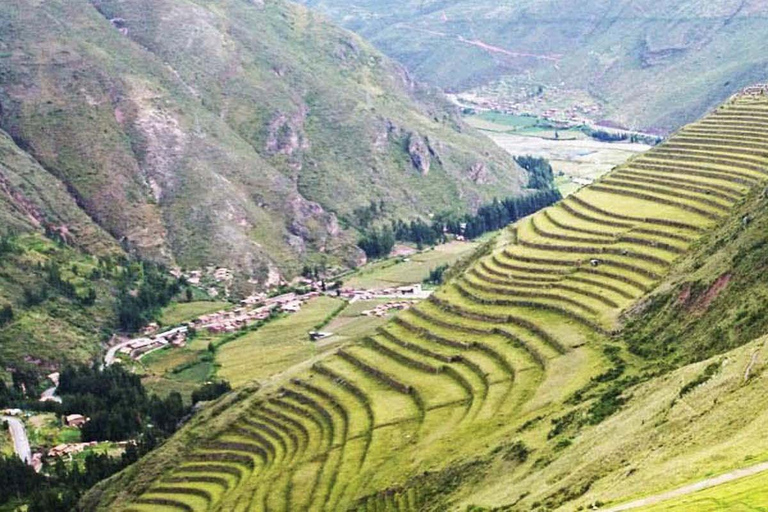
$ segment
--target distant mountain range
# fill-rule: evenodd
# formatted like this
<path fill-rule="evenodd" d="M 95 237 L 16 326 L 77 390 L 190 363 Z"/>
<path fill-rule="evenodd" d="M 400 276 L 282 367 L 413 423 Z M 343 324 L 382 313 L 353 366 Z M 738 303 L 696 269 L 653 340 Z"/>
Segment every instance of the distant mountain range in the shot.
<path fill-rule="evenodd" d="M 397 0 L 382 2 L 372 0 L 302 0 L 305 4 L 329 14 L 332 18 L 365 36 L 387 54 L 405 64 L 417 78 L 456 92 L 471 90 L 491 99 L 513 98 L 526 105 L 531 96 L 546 93 L 548 107 L 575 105 L 599 106 L 593 120 L 607 120 L 626 127 L 663 132 L 671 131 L 696 118 L 745 85 L 768 79 L 768 57 L 759 42 L 768 29 L 768 4 L 759 0 L 673 0 L 669 1 L 635 0 L 566 2 L 559 0 L 524 0 L 502 3 L 486 0 L 431 1 Z"/>

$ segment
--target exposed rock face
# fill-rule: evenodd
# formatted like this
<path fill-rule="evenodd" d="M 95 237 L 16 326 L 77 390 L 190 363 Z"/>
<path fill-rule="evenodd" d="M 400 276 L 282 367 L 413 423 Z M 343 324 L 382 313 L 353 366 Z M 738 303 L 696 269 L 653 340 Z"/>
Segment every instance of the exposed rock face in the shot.
<path fill-rule="evenodd" d="M 265 148 L 268 155 L 274 155 L 281 154 L 290 157 L 292 167 L 296 170 L 301 170 L 302 166 L 301 155 L 302 152 L 310 149 L 310 145 L 304 129 L 304 125 L 308 110 L 306 106 L 302 104 L 294 114 L 290 115 L 283 113 L 277 113 L 268 126 L 268 135 Z"/>
<path fill-rule="evenodd" d="M 486 164 L 483 162 L 477 162 L 470 167 L 468 175 L 471 180 L 476 183 L 481 184 L 485 184 L 488 182 L 489 174 Z"/>
<path fill-rule="evenodd" d="M 425 176 L 429 173 L 431 166 L 431 152 L 427 141 L 417 134 L 411 133 L 409 137 L 408 146 L 408 153 L 415 168 L 419 171 L 421 175 Z"/>

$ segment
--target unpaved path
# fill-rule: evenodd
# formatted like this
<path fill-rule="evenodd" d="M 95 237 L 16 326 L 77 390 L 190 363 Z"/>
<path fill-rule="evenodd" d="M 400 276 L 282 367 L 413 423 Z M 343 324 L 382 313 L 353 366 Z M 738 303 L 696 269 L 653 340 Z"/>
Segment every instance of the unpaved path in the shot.
<path fill-rule="evenodd" d="M 9 428 L 14 444 L 15 451 L 21 460 L 28 464 L 31 464 L 32 458 L 31 450 L 24 425 L 18 418 L 8 416 L 1 419 L 8 422 Z"/>
<path fill-rule="evenodd" d="M 714 477 L 710 478 L 667 492 L 603 510 L 602 512 L 620 512 L 662 503 L 666 501 L 684 496 L 743 478 L 755 475 L 763 472 L 768 471 L 768 462 L 766 462 L 749 467 L 736 470 Z"/>

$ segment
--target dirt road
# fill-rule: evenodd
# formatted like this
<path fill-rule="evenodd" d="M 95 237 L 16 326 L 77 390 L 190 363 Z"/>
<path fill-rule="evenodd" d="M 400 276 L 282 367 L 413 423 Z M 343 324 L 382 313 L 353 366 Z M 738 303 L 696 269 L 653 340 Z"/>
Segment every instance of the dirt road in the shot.
<path fill-rule="evenodd" d="M 714 477 L 710 478 L 670 491 L 606 509 L 602 512 L 620 512 L 662 503 L 669 500 L 685 496 L 729 482 L 768 471 L 768 462 L 749 467 L 736 470 Z"/>
<path fill-rule="evenodd" d="M 7 416 L 9 417 L 2 417 L 2 421 L 7 421 L 9 425 L 9 429 L 14 443 L 14 448 L 16 453 L 22 461 L 28 464 L 32 462 L 32 457 L 31 450 L 24 425 L 18 418 Z"/>

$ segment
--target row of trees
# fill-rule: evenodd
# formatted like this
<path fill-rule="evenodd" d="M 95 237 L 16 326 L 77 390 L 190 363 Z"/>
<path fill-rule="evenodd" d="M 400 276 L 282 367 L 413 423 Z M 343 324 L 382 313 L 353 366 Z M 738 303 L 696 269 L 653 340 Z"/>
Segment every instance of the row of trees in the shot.
<path fill-rule="evenodd" d="M 167 274 L 162 267 L 152 263 L 142 262 L 128 265 L 118 281 L 117 306 L 118 325 L 122 329 L 128 331 L 134 331 L 149 323 L 158 315 L 161 308 L 169 304 L 173 297 L 181 292 L 181 282 Z"/>
<path fill-rule="evenodd" d="M 363 234 L 358 244 L 370 259 L 374 259 L 388 256 L 397 240 L 415 243 L 419 246 L 429 246 L 444 242 L 448 234 L 463 236 L 468 239 L 474 239 L 488 232 L 500 229 L 511 223 L 553 204 L 562 199 L 560 192 L 555 188 L 546 188 L 527 195 L 508 198 L 501 201 L 497 200 L 478 209 L 477 213 L 460 215 L 442 215 L 435 217 L 430 224 L 420 220 L 415 220 L 408 223 L 401 221 L 394 221 L 391 226 L 371 229 Z"/>

